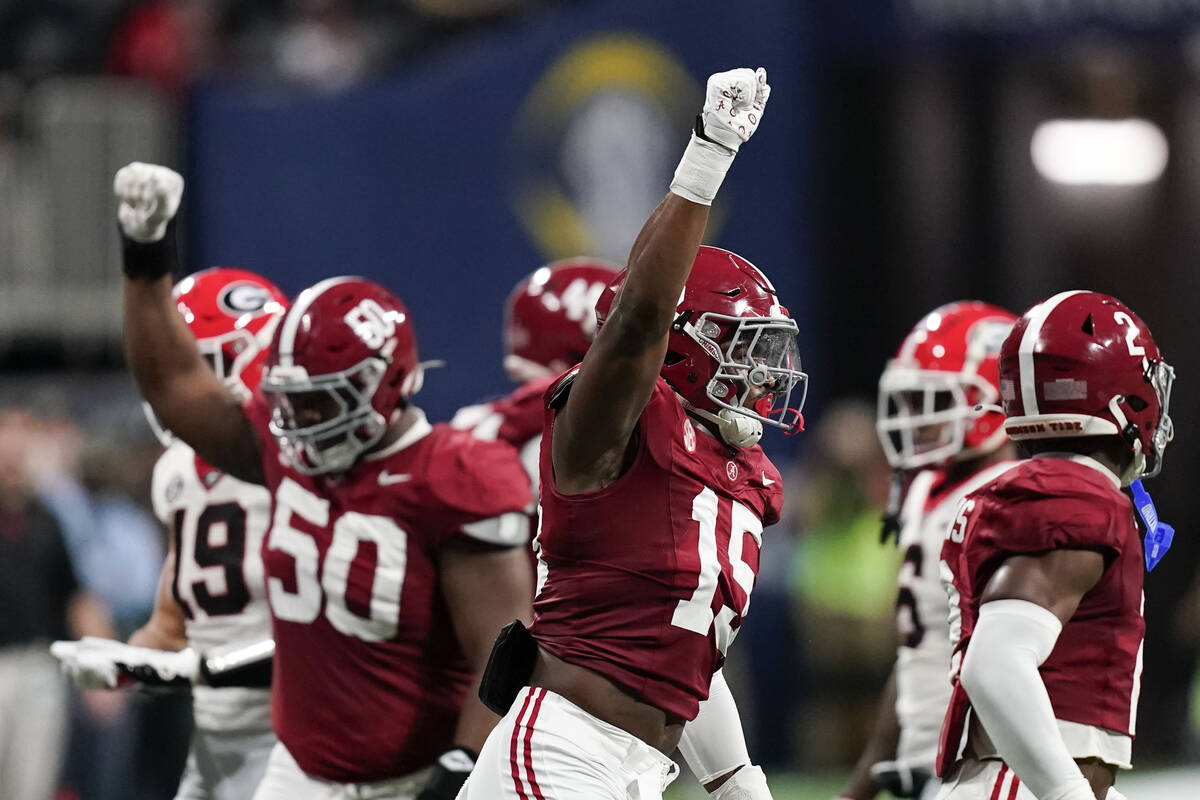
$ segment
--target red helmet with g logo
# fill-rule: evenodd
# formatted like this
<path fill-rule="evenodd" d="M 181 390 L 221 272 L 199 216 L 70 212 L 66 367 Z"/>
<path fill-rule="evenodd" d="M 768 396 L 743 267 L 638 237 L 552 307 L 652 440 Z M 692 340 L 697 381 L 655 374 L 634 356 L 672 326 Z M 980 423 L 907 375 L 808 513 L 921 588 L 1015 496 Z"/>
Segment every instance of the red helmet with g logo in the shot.
<path fill-rule="evenodd" d="M 292 466 L 304 474 L 317 474 L 345 471 L 382 438 L 394 413 L 422 386 L 423 374 L 409 312 L 399 299 L 380 285 L 358 277 L 338 277 L 325 280 L 303 291 L 283 320 L 267 361 L 261 389 L 273 397 L 271 430 Z"/>
<path fill-rule="evenodd" d="M 180 280 L 173 289 L 173 297 L 203 356 L 207 359 L 217 375 L 235 393 L 245 398 L 258 387 L 264 361 L 276 329 L 288 306 L 288 299 L 275 285 L 256 273 L 237 268 L 215 267 L 195 273 Z"/>
<path fill-rule="evenodd" d="M 539 268 L 516 285 L 506 301 L 504 334 L 506 353 L 504 365 L 510 377 L 519 381 L 528 381 L 560 373 L 582 360 L 596 333 L 595 305 L 601 293 L 620 270 L 609 262 L 588 258 L 574 258 L 557 261 Z"/>
<path fill-rule="evenodd" d="M 1140 476 L 1151 477 L 1160 471 L 1163 454 L 1174 433 L 1168 409 L 1174 371 L 1163 359 L 1148 328 L 1132 310 L 1111 296 L 1089 291 L 1067 291 L 1044 300 L 1023 315 L 1003 345 L 999 367 L 1006 431 L 1013 440 L 1120 435 L 1134 457 L 1123 480 L 1126 484 Z"/>
<path fill-rule="evenodd" d="M 998 365 L 1001 346 L 1016 320 L 1014 313 L 979 301 L 961 301 L 944 305 L 927 314 L 906 336 L 894 358 L 888 362 L 880 378 L 876 430 L 890 465 L 898 469 L 911 469 L 991 453 L 1007 441 L 1002 425 L 1004 416 L 997 410 L 975 411 L 977 406 L 996 408 L 1000 399 Z"/>
<path fill-rule="evenodd" d="M 707 413 L 732 412 L 793 433 L 803 428 L 801 412 L 807 387 L 807 376 L 801 369 L 796 343 L 797 325 L 779 302 L 774 286 L 760 270 L 741 256 L 719 248 L 701 245 L 676 308 L 676 317 L 669 334 L 667 353 L 660 374 L 691 407 Z M 622 270 L 601 295 L 596 307 L 598 324 L 602 325 L 616 303 L 626 272 Z M 792 405 L 789 398 L 798 385 L 800 389 L 800 400 Z M 752 393 L 762 395 L 747 405 Z"/>

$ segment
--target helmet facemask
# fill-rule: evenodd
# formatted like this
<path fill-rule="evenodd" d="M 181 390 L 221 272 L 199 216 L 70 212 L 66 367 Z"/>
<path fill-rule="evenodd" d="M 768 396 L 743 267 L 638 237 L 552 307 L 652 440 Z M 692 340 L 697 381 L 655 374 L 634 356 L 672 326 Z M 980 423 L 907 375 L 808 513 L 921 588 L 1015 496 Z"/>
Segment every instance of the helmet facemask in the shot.
<path fill-rule="evenodd" d="M 274 396 L 270 429 L 277 440 L 284 456 L 298 472 L 308 475 L 324 474 L 344 471 L 353 466 L 360 456 L 378 443 L 387 430 L 388 420 L 373 407 L 372 400 L 386 370 L 386 364 L 379 358 L 368 358 L 351 368 L 340 372 L 312 377 L 301 367 L 272 367 L 262 379 L 262 390 Z M 319 418 L 317 422 L 306 421 L 314 417 Z"/>
<path fill-rule="evenodd" d="M 717 363 L 716 369 L 706 388 L 706 397 L 720 409 L 719 416 L 729 420 L 729 414 L 739 414 L 754 421 L 796 433 L 804 427 L 801 413 L 807 390 L 807 375 L 801 370 L 796 338 L 798 327 L 794 321 L 785 317 L 740 317 L 706 312 L 685 329 Z M 791 395 L 798 385 L 801 397 L 793 408 Z"/>
<path fill-rule="evenodd" d="M 1169 414 L 1169 402 L 1174 379 L 1174 370 L 1167 362 L 1160 360 L 1145 360 L 1144 377 L 1155 393 L 1160 411 L 1159 418 L 1152 434 L 1147 438 L 1136 424 L 1128 421 L 1132 415 L 1145 410 L 1145 401 L 1135 396 L 1124 398 L 1114 398 L 1109 407 L 1123 432 L 1129 430 L 1134 459 L 1122 481 L 1126 484 L 1139 478 L 1152 478 L 1161 471 L 1164 452 L 1174 435 L 1173 423 Z"/>
<path fill-rule="evenodd" d="M 966 449 L 967 432 L 978 417 L 995 406 L 999 399 L 996 389 L 980 376 L 914 368 L 892 364 L 882 374 L 879 387 L 876 429 L 889 464 L 895 469 L 914 469 L 972 455 L 987 448 Z M 1003 442 L 1003 433 L 998 433 L 998 439 Z"/>

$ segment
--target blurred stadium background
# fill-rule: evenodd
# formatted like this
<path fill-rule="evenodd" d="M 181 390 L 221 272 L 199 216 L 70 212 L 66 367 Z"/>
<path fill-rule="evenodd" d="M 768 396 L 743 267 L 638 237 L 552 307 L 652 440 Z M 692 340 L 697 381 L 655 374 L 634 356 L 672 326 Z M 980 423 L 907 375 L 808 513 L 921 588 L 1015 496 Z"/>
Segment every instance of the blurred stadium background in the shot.
<path fill-rule="evenodd" d="M 622 261 L 636 231 L 667 185 L 709 71 L 765 64 L 775 91 L 768 120 L 721 193 L 710 240 L 744 254 L 771 274 L 796 319 L 811 381 L 805 435 L 766 442 L 789 477 L 786 521 L 770 531 L 753 612 L 729 666 L 752 746 L 782 797 L 831 797 L 865 737 L 896 645 L 890 618 L 897 553 L 878 546 L 878 518 L 889 476 L 872 430 L 875 380 L 899 339 L 924 312 L 945 301 L 972 296 L 1020 310 L 1061 288 L 1090 288 L 1116 294 L 1138 310 L 1177 369 L 1175 443 L 1154 489 L 1161 513 L 1181 531 L 1172 554 L 1147 581 L 1145 670 L 1131 798 L 1200 797 L 1200 708 L 1196 687 L 1200 624 L 1196 487 L 1200 480 L 1194 393 L 1200 244 L 1200 0 L 688 0 L 148 0 L 0 0 L 0 534 L 36 504 L 52 509 L 84 586 L 105 604 L 123 636 L 149 614 L 164 539 L 145 509 L 156 447 L 121 359 L 118 251 L 110 184 L 115 169 L 133 159 L 173 164 L 189 180 L 182 213 L 187 269 L 236 264 L 260 271 L 291 293 L 329 274 L 360 273 L 393 287 L 413 308 L 424 356 L 448 362 L 429 379 L 419 401 L 438 420 L 475 399 L 504 392 L 500 331 L 502 300 L 520 277 L 551 258 L 585 253 Z M 186 698 L 73 695 L 64 729 L 63 798 L 170 798 L 189 736 Z M 0 608 L 0 649 L 29 644 L 18 608 Z M 28 719 L 0 702 L 0 741 L 17 737 Z M 674 797 L 695 796 L 682 779 Z M 20 567 L 0 564 L 7 581 Z"/>

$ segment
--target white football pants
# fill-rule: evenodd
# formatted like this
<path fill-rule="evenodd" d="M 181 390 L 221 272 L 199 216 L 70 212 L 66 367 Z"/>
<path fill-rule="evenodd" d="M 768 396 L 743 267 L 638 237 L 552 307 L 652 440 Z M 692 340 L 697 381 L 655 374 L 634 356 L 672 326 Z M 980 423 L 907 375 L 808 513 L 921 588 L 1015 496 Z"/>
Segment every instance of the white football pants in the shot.
<path fill-rule="evenodd" d="M 460 793 L 457 800 L 661 800 L 663 791 L 677 775 L 678 768 L 670 758 L 628 733 L 598 719 L 557 694 L 541 688 L 524 687 L 511 708 L 488 737 L 474 769 Z"/>
<path fill-rule="evenodd" d="M 959 766 L 958 771 L 948 779 L 936 796 L 936 800 L 1038 800 L 1005 763 L 996 759 L 981 760 L 965 759 Z"/>
<path fill-rule="evenodd" d="M 195 728 L 186 765 L 174 800 L 244 800 L 251 797 L 263 778 L 276 741 L 273 731 L 214 731 Z"/>
<path fill-rule="evenodd" d="M 430 771 L 425 769 L 400 778 L 370 783 L 339 783 L 323 780 L 305 774 L 282 743 L 277 743 L 272 751 L 267 764 L 266 773 L 252 800 L 412 800 L 420 792 Z"/>

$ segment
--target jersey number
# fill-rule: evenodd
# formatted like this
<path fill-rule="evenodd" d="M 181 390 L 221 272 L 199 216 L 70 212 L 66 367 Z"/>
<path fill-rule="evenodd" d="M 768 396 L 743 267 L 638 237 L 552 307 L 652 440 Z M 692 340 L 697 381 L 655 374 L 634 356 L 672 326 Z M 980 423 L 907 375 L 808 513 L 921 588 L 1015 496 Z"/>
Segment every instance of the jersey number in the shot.
<path fill-rule="evenodd" d="M 323 610 L 328 622 L 341 633 L 369 641 L 382 641 L 394 638 L 398 632 L 401 596 L 407 559 L 407 535 L 391 518 L 348 511 L 333 523 L 331 541 L 324 557 L 323 570 L 315 537 L 292 526 L 296 518 L 322 530 L 329 525 L 329 503 L 288 478 L 283 481 L 276 492 L 274 517 L 267 548 L 287 554 L 294 562 L 294 572 L 286 578 L 271 574 L 268 580 L 268 595 L 276 618 L 306 624 L 314 622 Z"/>
<path fill-rule="evenodd" d="M 176 510 L 173 522 L 176 556 L 172 593 L 187 617 L 193 620 L 200 609 L 210 617 L 240 614 L 250 602 L 250 593 L 245 580 L 243 568 L 246 546 L 246 512 L 239 504 L 231 502 L 206 506 L 196 521 L 192 549 L 185 546 L 184 528 L 187 522 L 185 509 Z M 215 569 L 223 571 L 223 590 L 214 589 L 213 573 L 204 571 Z M 194 602 L 188 601 L 181 590 L 186 586 Z"/>
<path fill-rule="evenodd" d="M 911 648 L 917 648 L 923 639 L 926 629 L 920 618 L 916 596 L 912 588 L 906 584 L 922 576 L 923 548 L 918 544 L 913 544 L 906 551 L 904 561 L 901 567 L 901 587 L 898 594 L 896 606 L 897 626 L 901 636 L 901 645 Z"/>
<path fill-rule="evenodd" d="M 712 605 L 723 569 L 718 555 L 717 526 L 719 498 L 712 489 L 706 488 L 693 499 L 692 518 L 699 523 L 698 549 L 700 564 L 697 587 L 689 599 L 679 600 L 672 617 L 672 625 L 706 636 L 712 630 L 719 650 L 723 655 L 736 635 L 731 623 L 747 613 L 755 577 L 754 569 L 743 559 L 744 534 L 749 533 L 758 541 L 762 532 L 762 522 L 750 509 L 735 501 L 731 501 L 732 506 L 730 530 L 726 535 L 729 568 L 725 575 L 739 585 L 746 595 L 740 609 L 733 609 L 723 605 L 714 617 Z"/>

